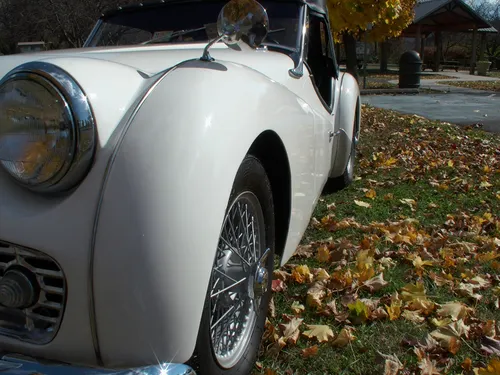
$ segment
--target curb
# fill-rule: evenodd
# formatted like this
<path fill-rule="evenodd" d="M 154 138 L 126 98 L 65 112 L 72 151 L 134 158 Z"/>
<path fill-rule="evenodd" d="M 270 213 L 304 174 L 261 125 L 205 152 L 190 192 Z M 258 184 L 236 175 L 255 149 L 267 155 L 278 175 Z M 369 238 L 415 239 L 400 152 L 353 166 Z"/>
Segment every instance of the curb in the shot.
<path fill-rule="evenodd" d="M 420 89 L 406 88 L 395 88 L 393 89 L 361 89 L 360 92 L 361 95 L 380 94 L 416 94 L 420 93 Z"/>

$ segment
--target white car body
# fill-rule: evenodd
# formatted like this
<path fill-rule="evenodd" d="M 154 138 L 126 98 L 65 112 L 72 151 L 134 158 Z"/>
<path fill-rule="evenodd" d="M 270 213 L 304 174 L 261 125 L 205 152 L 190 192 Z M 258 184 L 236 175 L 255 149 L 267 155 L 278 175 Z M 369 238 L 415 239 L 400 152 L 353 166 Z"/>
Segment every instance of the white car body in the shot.
<path fill-rule="evenodd" d="M 96 149 L 91 168 L 83 180 L 68 194 L 51 196 L 35 193 L 19 185 L 0 167 L 0 247 L 35 249 L 55 259 L 63 270 L 67 287 L 64 315 L 55 337 L 43 346 L 0 333 L 0 352 L 14 358 L 16 354 L 90 367 L 125 368 L 154 365 L 159 362 L 185 363 L 193 354 L 213 259 L 235 175 L 245 155 L 257 146 L 259 155 L 269 155 L 266 167 L 278 174 L 270 177 L 278 202 L 277 252 L 282 266 L 292 256 L 308 225 L 313 210 L 328 179 L 342 175 L 347 164 L 360 107 L 358 86 L 352 76 L 341 72 L 334 82 L 334 101 L 332 114 L 327 110 L 313 87 L 306 64 L 302 76 L 294 77 L 288 72 L 297 66 L 292 59 L 283 53 L 262 49 L 233 50 L 222 43 L 214 44 L 209 52 L 216 61 L 209 63 L 198 61 L 207 43 L 175 45 L 147 45 L 103 48 L 97 47 L 0 57 L 0 78 L 26 62 L 44 62 L 62 68 L 83 88 L 93 112 L 97 129 Z"/>

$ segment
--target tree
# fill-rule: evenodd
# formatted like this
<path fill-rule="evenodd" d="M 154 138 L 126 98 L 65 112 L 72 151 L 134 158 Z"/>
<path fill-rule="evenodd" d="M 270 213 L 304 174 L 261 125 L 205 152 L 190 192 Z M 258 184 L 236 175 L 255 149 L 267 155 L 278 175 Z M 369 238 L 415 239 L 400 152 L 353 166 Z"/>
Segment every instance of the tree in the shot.
<path fill-rule="evenodd" d="M 382 41 L 389 37 L 397 37 L 412 21 L 414 17 L 414 8 L 417 0 L 327 0 L 327 4 L 330 16 L 330 21 L 334 38 L 337 42 L 343 40 L 347 61 L 347 71 L 358 78 L 356 51 L 356 40 L 367 28 L 368 24 L 372 24 L 373 28 L 369 34 L 369 41 Z"/>

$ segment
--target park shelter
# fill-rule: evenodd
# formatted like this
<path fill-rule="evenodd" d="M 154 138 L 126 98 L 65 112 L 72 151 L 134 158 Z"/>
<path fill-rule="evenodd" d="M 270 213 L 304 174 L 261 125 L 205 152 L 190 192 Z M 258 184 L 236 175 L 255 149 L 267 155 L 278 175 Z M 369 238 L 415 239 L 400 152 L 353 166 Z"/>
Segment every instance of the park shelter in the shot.
<path fill-rule="evenodd" d="M 457 32 L 472 33 L 473 37 L 470 66 L 470 73 L 474 74 L 475 65 L 477 60 L 476 52 L 477 42 L 477 34 L 481 35 L 481 43 L 479 59 L 482 59 L 486 45 L 486 33 L 498 33 L 494 27 L 471 7 L 462 0 L 418 0 L 415 10 L 415 14 L 413 22 L 404 30 L 402 36 L 407 37 L 415 38 L 415 50 L 420 52 L 422 59 L 424 58 L 424 52 L 425 40 L 430 34 L 434 34 L 435 39 L 436 51 L 434 65 L 435 70 L 439 70 L 441 64 L 442 48 L 442 43 L 441 32 Z"/>

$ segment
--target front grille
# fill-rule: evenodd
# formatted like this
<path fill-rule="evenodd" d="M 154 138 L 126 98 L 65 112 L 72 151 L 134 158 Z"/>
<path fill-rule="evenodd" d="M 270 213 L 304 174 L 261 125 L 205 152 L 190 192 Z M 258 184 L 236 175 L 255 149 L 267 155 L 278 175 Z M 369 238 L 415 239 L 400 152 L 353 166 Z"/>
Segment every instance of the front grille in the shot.
<path fill-rule="evenodd" d="M 2 277 L 8 269 L 23 269 L 35 276 L 39 289 L 38 298 L 33 306 L 21 309 L 8 308 L 0 305 L 0 334 L 12 337 L 35 344 L 45 344 L 51 341 L 58 331 L 63 315 L 66 298 L 66 284 L 64 275 L 62 270 L 55 260 L 41 252 L 17 246 L 0 241 L 0 277 Z"/>

